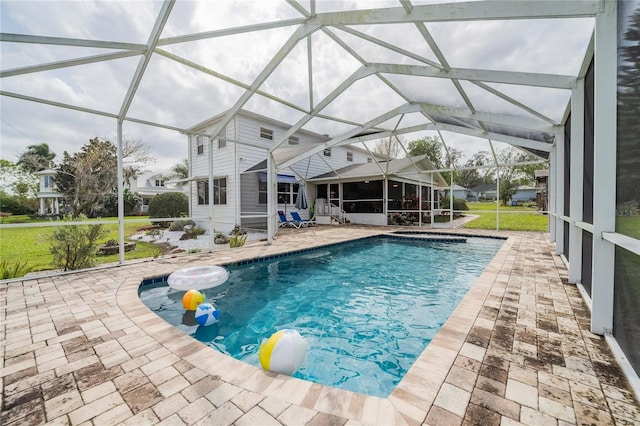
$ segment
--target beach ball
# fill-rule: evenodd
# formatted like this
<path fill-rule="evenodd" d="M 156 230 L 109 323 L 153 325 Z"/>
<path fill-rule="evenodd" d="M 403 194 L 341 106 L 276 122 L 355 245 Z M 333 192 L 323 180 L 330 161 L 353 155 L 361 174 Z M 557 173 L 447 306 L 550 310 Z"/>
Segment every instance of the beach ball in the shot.
<path fill-rule="evenodd" d="M 282 374 L 291 375 L 295 373 L 300 367 L 304 361 L 309 346 L 307 340 L 298 333 L 298 331 L 290 329 L 284 329 L 275 333 L 268 339 L 263 340 L 258 352 L 260 364 L 264 370 Z"/>
<path fill-rule="evenodd" d="M 192 290 L 187 291 L 184 295 L 182 300 L 184 308 L 191 311 L 195 310 L 200 304 L 205 302 L 205 294 L 197 290 L 192 289 Z"/>
<path fill-rule="evenodd" d="M 209 303 L 203 303 L 198 305 L 195 312 L 195 319 L 200 326 L 209 326 L 219 321 L 220 311 L 213 304 Z"/>

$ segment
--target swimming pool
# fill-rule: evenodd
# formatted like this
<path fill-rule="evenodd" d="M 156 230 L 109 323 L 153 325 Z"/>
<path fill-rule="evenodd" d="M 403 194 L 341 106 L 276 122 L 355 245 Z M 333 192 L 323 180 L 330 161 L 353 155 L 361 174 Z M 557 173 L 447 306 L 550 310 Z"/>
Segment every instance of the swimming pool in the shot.
<path fill-rule="evenodd" d="M 168 322 L 219 351 L 259 367 L 258 354 L 259 343 L 279 329 L 295 328 L 308 340 L 310 347 L 305 363 L 294 376 L 326 385 L 386 398 L 446 320 L 502 244 L 503 240 L 476 238 L 468 238 L 466 242 L 437 242 L 408 239 L 375 237 L 285 257 L 238 266 L 228 266 L 231 276 L 226 284 L 206 292 L 209 300 L 214 299 L 222 314 L 219 323 L 208 327 L 197 327 L 192 312 L 186 312 L 181 304 L 182 292 L 170 289 L 165 283 L 141 288 L 140 297 L 147 306 Z"/>

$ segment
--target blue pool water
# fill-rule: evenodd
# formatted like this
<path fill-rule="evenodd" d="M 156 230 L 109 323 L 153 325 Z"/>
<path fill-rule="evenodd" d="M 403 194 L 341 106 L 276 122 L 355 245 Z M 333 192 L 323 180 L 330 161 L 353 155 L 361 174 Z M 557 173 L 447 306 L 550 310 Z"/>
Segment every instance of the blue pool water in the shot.
<path fill-rule="evenodd" d="M 294 376 L 326 385 L 380 397 L 387 397 L 461 300 L 504 242 L 496 239 L 468 238 L 467 242 L 446 243 L 382 238 L 370 238 L 352 243 L 242 266 L 228 266 L 231 278 L 222 286 L 205 292 L 208 300 L 213 301 L 221 311 L 220 322 L 208 327 L 198 327 L 191 312 L 186 312 L 181 303 L 183 292 L 170 289 L 165 283 L 141 287 L 140 299 L 162 318 L 199 340 L 230 356 L 258 366 L 258 348 L 261 341 L 280 329 L 293 328 L 306 338 L 310 347 L 305 362 Z"/>

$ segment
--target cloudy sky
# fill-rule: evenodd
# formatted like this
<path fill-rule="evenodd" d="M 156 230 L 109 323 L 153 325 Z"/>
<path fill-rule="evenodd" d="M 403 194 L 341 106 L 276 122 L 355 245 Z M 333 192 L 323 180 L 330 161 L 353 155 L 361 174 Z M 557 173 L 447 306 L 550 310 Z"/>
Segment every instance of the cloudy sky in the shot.
<path fill-rule="evenodd" d="M 593 27 L 593 19 L 562 19 L 429 23 L 425 26 L 452 67 L 573 75 L 579 71 Z M 163 3 L 159 1 L 1 1 L 1 32 L 10 33 L 145 44 Z M 243 89 L 159 55 L 153 55 L 127 116 L 184 129 L 231 108 L 242 94 Z M 331 37 L 336 37 L 366 62 L 426 65 L 420 61 L 367 41 L 368 36 L 398 47 L 427 60 L 439 61 L 414 24 L 390 24 L 375 26 L 355 26 L 318 31 L 311 36 L 314 104 L 319 102 L 362 65 Z M 47 142 L 60 160 L 64 151 L 73 153 L 95 136 L 116 141 L 116 119 L 1 96 L 0 158 L 15 162 L 28 145 Z M 118 113 L 140 58 L 133 57 L 1 78 L 1 90 L 111 113 Z M 291 25 L 274 29 L 164 46 L 160 48 L 249 86 L 298 26 Z M 177 1 L 160 37 L 164 38 L 268 22 L 302 18 L 302 14 L 286 1 Z M 299 107 L 291 108 L 256 95 L 243 108 L 293 124 L 309 109 L 307 41 L 299 42 L 260 88 Z M 355 83 L 321 112 L 360 124 L 406 102 L 378 77 L 372 76 Z M 116 50 L 1 42 L 0 61 L 3 71 L 51 62 L 110 53 Z M 158 162 L 148 167 L 162 172 L 186 157 L 186 136 L 171 130 L 125 122 L 123 130 L 126 139 L 139 139 L 150 147 Z M 387 74 L 387 81 L 419 102 L 465 108 L 464 100 L 448 80 Z M 564 90 L 491 84 L 492 87 L 553 119 L 560 121 L 570 95 Z M 460 83 L 478 111 L 523 114 L 520 110 L 472 83 Z M 316 13 L 358 9 L 401 7 L 398 1 L 320 1 L 315 2 Z M 447 144 L 470 153 L 490 147 L 484 140 L 443 132 Z M 349 125 L 316 118 L 306 126 L 310 130 L 335 136 L 349 129 Z M 425 119 L 408 115 L 402 121 L 401 128 Z M 405 140 L 414 140 L 430 133 L 406 135 Z M 310 11 L 310 1 L 299 1 L 301 6 Z M 397 120 L 384 124 L 393 128 Z M 435 3 L 413 1 L 414 5 Z"/>

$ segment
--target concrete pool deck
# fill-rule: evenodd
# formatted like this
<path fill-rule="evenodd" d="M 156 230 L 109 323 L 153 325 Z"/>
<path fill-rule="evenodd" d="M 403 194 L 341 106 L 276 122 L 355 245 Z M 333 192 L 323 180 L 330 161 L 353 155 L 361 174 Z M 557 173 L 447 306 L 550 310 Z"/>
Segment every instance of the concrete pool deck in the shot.
<path fill-rule="evenodd" d="M 0 336 L 2 401 L 1 425 L 54 424 L 280 425 L 407 424 L 453 425 L 460 424 L 504 425 L 639 424 L 640 407 L 603 337 L 589 333 L 590 314 L 576 287 L 566 283 L 567 270 L 544 234 L 474 231 L 464 233 L 509 237 L 497 255 L 428 347 L 388 398 L 371 397 L 270 373 L 225 356 L 176 330 L 145 307 L 136 295 L 142 279 L 166 275 L 185 266 L 200 264 L 222 264 L 389 232 L 392 228 L 318 226 L 312 228 L 281 230 L 273 245 L 255 244 L 238 249 L 150 261 L 109 268 L 0 284 Z"/>

